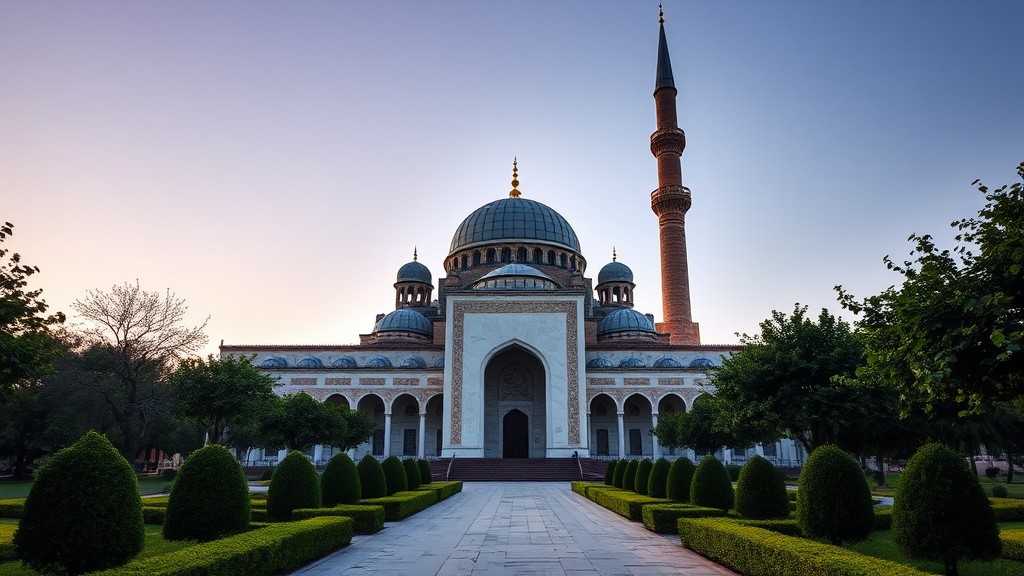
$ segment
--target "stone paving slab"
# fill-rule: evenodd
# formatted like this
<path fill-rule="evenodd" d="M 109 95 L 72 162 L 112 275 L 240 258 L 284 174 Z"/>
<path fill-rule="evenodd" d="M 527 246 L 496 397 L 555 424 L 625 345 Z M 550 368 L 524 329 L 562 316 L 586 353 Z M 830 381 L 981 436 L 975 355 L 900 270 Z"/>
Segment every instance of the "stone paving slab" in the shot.
<path fill-rule="evenodd" d="M 719 576 L 736 574 L 682 547 L 677 536 L 658 535 L 572 492 L 568 483 L 496 483 L 466 482 L 462 492 L 400 522 L 388 522 L 380 533 L 354 536 L 352 544 L 293 573 L 302 576 L 451 576 L 661 576 L 666 575 Z"/>

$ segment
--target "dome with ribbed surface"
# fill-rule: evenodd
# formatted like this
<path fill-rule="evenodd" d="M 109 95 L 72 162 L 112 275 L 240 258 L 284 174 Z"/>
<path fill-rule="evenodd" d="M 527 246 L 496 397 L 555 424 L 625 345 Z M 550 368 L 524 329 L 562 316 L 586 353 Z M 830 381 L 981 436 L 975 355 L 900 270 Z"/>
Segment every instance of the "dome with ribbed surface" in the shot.
<path fill-rule="evenodd" d="M 681 368 L 682 364 L 677 360 L 673 358 L 669 357 L 663 357 L 654 362 L 654 368 Z"/>
<path fill-rule="evenodd" d="M 598 335 L 605 335 L 622 332 L 639 332 L 656 333 L 654 326 L 652 321 L 644 315 L 630 308 L 623 308 L 609 314 L 602 319 L 598 328 Z"/>
<path fill-rule="evenodd" d="M 614 261 L 601 268 L 598 275 L 598 285 L 608 282 L 633 282 L 633 274 L 630 268 L 620 262 Z"/>
<path fill-rule="evenodd" d="M 542 203 L 520 197 L 511 197 L 495 201 L 485 205 L 471 213 L 458 227 L 452 239 L 450 254 L 473 246 L 514 241 L 524 241 L 562 246 L 579 254 L 580 246 L 577 236 L 566 220 L 554 210 Z"/>
<path fill-rule="evenodd" d="M 432 275 L 427 267 L 417 261 L 412 261 L 402 266 L 397 273 L 397 282 L 419 282 L 427 284 L 432 284 Z"/>
<path fill-rule="evenodd" d="M 358 366 L 356 361 L 353 357 L 349 356 L 343 356 L 336 359 L 331 363 L 332 367 L 348 369 L 351 368 L 357 368 Z"/>
<path fill-rule="evenodd" d="M 389 313 L 380 320 L 374 328 L 373 333 L 390 332 L 409 332 L 431 336 L 433 333 L 433 327 L 431 321 L 422 314 L 414 310 L 403 308 Z"/>
<path fill-rule="evenodd" d="M 488 273 L 474 283 L 474 288 L 481 289 L 553 290 L 558 288 L 557 284 L 547 275 L 528 265 L 514 263 L 503 266 Z"/>

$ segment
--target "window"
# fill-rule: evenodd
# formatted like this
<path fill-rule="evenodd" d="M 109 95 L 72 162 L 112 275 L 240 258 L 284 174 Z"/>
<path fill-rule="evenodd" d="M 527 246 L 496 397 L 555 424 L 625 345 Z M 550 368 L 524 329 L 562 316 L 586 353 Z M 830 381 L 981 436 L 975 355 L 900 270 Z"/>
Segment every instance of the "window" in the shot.
<path fill-rule="evenodd" d="M 527 250 L 524 246 L 517 249 L 517 261 L 523 263 L 527 262 Z"/>
<path fill-rule="evenodd" d="M 533 262 L 537 264 L 543 264 L 543 251 L 538 248 L 534 249 Z"/>
<path fill-rule="evenodd" d="M 629 429 L 629 454 L 638 456 L 642 455 L 641 429 Z"/>
<path fill-rule="evenodd" d="M 746 450 L 742 448 L 733 448 L 732 450 L 734 459 L 735 458 L 746 458 Z"/>
<path fill-rule="evenodd" d="M 512 253 L 510 248 L 506 247 L 501 250 L 501 263 L 511 263 L 511 255 Z"/>
<path fill-rule="evenodd" d="M 467 259 L 468 261 L 467 255 L 463 254 L 461 257 L 461 268 L 464 269 L 467 267 Z"/>
<path fill-rule="evenodd" d="M 598 429 L 597 432 L 596 445 L 597 455 L 609 455 L 609 433 L 607 429 Z"/>
<path fill-rule="evenodd" d="M 372 454 L 376 456 L 383 455 L 384 451 L 384 432 L 381 428 L 374 431 L 373 437 Z"/>
<path fill-rule="evenodd" d="M 403 432 L 403 455 L 408 456 L 415 456 L 417 453 L 417 430 L 413 428 L 411 429 L 405 429 Z"/>
<path fill-rule="evenodd" d="M 555 265 L 555 253 L 552 249 L 547 252 L 547 261 L 548 265 Z"/>
<path fill-rule="evenodd" d="M 765 457 L 773 458 L 777 457 L 777 446 L 774 442 L 770 444 L 765 444 L 762 446 L 763 450 L 763 453 Z"/>
<path fill-rule="evenodd" d="M 473 254 L 472 258 L 473 266 L 479 266 L 481 263 L 481 255 L 479 251 L 475 251 Z"/>
<path fill-rule="evenodd" d="M 496 254 L 495 249 L 491 248 L 487 250 L 486 255 L 486 260 L 487 264 L 493 264 L 495 261 Z"/>
<path fill-rule="evenodd" d="M 567 258 L 566 254 L 563 253 L 559 255 L 559 265 L 562 269 L 567 267 Z"/>
<path fill-rule="evenodd" d="M 404 412 L 407 417 L 413 417 L 417 415 L 417 408 L 414 403 L 410 403 L 406 405 Z"/>

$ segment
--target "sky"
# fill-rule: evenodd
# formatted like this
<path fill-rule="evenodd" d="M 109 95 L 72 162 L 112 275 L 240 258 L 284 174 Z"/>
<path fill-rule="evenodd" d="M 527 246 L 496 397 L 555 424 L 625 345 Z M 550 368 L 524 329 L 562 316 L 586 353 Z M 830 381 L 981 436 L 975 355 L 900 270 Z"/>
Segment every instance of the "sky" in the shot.
<path fill-rule="evenodd" d="M 657 225 L 648 196 L 657 187 L 656 162 L 650 151 L 658 28 L 657 1 L 225 1 L 0 1 L 0 219 L 16 225 L 5 245 L 42 270 L 31 284 L 74 324 L 72 303 L 90 291 L 137 280 L 147 291 L 170 291 L 188 303 L 191 324 L 208 318 L 209 353 L 226 344 L 353 344 L 373 327 L 375 315 L 393 310 L 395 273 L 416 251 L 437 281 L 457 225 L 476 208 L 508 195 L 513 157 L 517 157 L 521 193 L 562 213 L 579 237 L 591 279 L 616 254 L 635 273 L 635 308 L 662 320 Z M 693 199 L 686 228 L 693 313 L 705 344 L 733 344 L 776 310 L 791 311 L 796 303 L 841 314 L 833 286 L 867 297 L 901 280 L 881 262 L 887 253 L 900 261 L 910 253 L 910 233 L 931 233 L 943 244 L 952 242 L 951 221 L 976 214 L 984 199 L 970 184 L 977 178 L 992 186 L 1013 182 L 1024 155 L 1020 101 L 1024 89 L 1024 50 L 1018 41 L 1024 3 L 1013 0 L 959 1 L 666 0 L 666 29 L 677 88 L 680 124 L 688 139 L 681 166 Z"/>

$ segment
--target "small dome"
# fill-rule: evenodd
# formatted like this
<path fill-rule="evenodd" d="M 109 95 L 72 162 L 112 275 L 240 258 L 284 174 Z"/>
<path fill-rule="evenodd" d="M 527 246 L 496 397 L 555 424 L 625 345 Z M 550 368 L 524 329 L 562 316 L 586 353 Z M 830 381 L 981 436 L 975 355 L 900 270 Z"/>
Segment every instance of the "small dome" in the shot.
<path fill-rule="evenodd" d="M 412 309 L 404 308 L 390 312 L 380 320 L 374 328 L 373 333 L 390 332 L 409 332 L 429 336 L 433 336 L 433 327 L 431 321 L 422 314 Z"/>
<path fill-rule="evenodd" d="M 319 358 L 313 357 L 307 357 L 302 360 L 296 364 L 296 368 L 323 368 L 323 363 Z"/>
<path fill-rule="evenodd" d="M 644 315 L 630 308 L 623 308 L 609 314 L 602 319 L 598 328 L 598 336 L 624 332 L 642 332 L 656 334 L 654 326 L 650 319 Z"/>
<path fill-rule="evenodd" d="M 669 357 L 664 357 L 657 360 L 654 364 L 654 368 L 682 368 L 682 364 L 677 360 L 673 358 Z"/>
<path fill-rule="evenodd" d="M 261 368 L 287 368 L 287 361 L 282 357 L 278 356 L 274 356 L 264 360 L 260 365 Z"/>
<path fill-rule="evenodd" d="M 614 261 L 607 264 L 599 271 L 598 278 L 598 285 L 610 282 L 624 282 L 633 283 L 633 274 L 630 268 L 620 262 Z"/>
<path fill-rule="evenodd" d="M 401 362 L 400 367 L 417 368 L 426 368 L 426 361 L 421 357 L 417 356 L 413 356 L 408 358 Z"/>
<path fill-rule="evenodd" d="M 352 368 L 357 368 L 358 366 L 356 361 L 353 357 L 349 356 L 343 356 L 336 359 L 332 362 L 332 367 L 347 369 Z"/>
<path fill-rule="evenodd" d="M 598 356 L 593 358 L 587 362 L 586 367 L 589 368 L 612 368 L 613 366 L 611 362 L 607 359 L 603 357 Z"/>
<path fill-rule="evenodd" d="M 513 263 L 501 267 L 490 272 L 482 277 L 472 286 L 476 289 L 538 290 L 553 290 L 558 288 L 557 284 L 547 275 L 528 265 Z"/>
<path fill-rule="evenodd" d="M 392 363 L 388 358 L 381 356 L 376 356 L 368 361 L 365 365 L 366 368 L 392 368 Z"/>
<path fill-rule="evenodd" d="M 575 253 L 580 254 L 580 246 L 577 236 L 569 224 L 558 212 L 539 202 L 520 197 L 509 197 L 489 203 L 472 212 L 458 227 L 453 237 L 450 248 L 450 255 L 460 250 L 480 245 L 503 243 L 511 241 L 521 241 L 542 243 L 565 247 Z"/>
<path fill-rule="evenodd" d="M 436 368 L 443 368 L 444 366 L 444 358 L 442 357 L 440 358 L 434 362 L 433 367 Z"/>
<path fill-rule="evenodd" d="M 432 284 L 432 275 L 427 267 L 417 261 L 412 261 L 402 266 L 397 273 L 397 282 L 416 282 L 428 284 Z"/>
<path fill-rule="evenodd" d="M 630 357 L 620 361 L 618 368 L 641 368 L 646 367 L 645 362 L 641 359 L 637 357 Z"/>
<path fill-rule="evenodd" d="M 694 360 L 689 364 L 688 368 L 706 368 L 714 366 L 714 362 L 709 359 L 701 357 Z"/>

